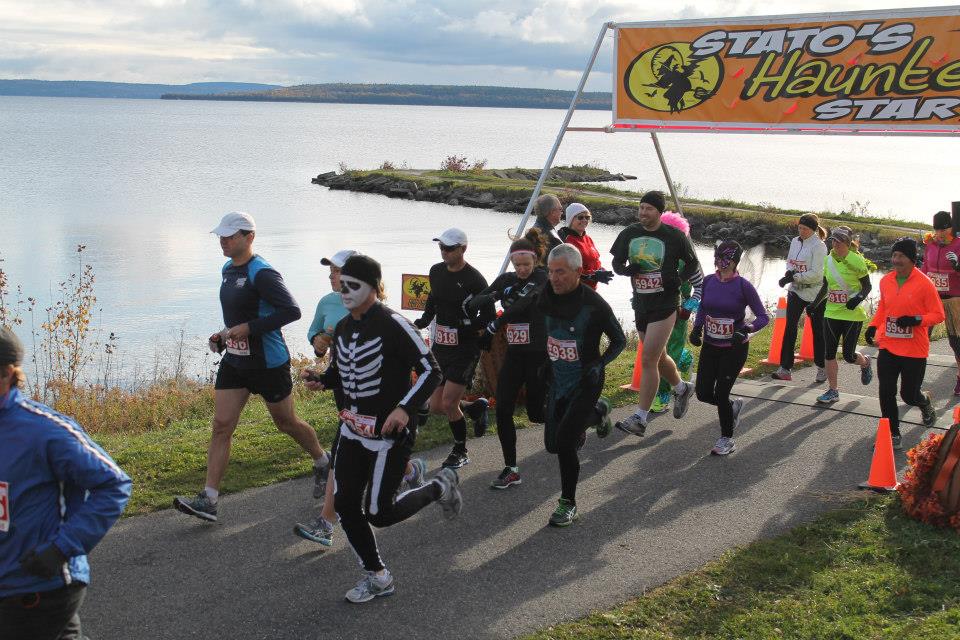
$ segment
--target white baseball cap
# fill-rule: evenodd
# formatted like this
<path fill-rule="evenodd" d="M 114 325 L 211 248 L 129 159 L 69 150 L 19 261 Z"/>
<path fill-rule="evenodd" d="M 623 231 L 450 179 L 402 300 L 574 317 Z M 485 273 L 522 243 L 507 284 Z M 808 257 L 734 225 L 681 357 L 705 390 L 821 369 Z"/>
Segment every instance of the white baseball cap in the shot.
<path fill-rule="evenodd" d="M 438 242 L 446 246 L 467 246 L 467 236 L 464 231 L 457 228 L 451 228 L 446 230 L 438 237 L 433 238 L 433 241 Z"/>
<path fill-rule="evenodd" d="M 235 212 L 225 214 L 217 227 L 210 232 L 221 237 L 229 237 L 242 230 L 249 231 L 256 231 L 255 221 L 251 215 L 245 212 Z"/>
<path fill-rule="evenodd" d="M 576 215 L 580 213 L 585 211 L 589 211 L 587 207 L 580 203 L 575 203 L 570 204 L 565 211 L 565 217 L 566 225 L 569 226 L 572 222 Z"/>
<path fill-rule="evenodd" d="M 336 252 L 330 259 L 325 257 L 321 259 L 321 264 L 328 266 L 333 266 L 342 269 L 347 259 L 352 256 L 358 253 L 357 251 L 348 249 Z"/>

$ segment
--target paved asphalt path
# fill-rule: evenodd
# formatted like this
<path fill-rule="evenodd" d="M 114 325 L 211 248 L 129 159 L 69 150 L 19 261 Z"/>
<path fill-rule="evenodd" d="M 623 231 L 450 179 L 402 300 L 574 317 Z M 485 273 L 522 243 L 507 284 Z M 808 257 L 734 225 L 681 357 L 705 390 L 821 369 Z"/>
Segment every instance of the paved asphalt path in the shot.
<path fill-rule="evenodd" d="M 406 522 L 377 533 L 384 559 L 396 577 L 397 594 L 362 605 L 347 604 L 342 596 L 359 578 L 358 564 L 339 530 L 332 551 L 293 536 L 291 524 L 314 514 L 310 479 L 301 479 L 222 498 L 220 523 L 210 525 L 171 510 L 121 521 L 92 554 L 93 580 L 82 613 L 86 632 L 95 640 L 165 638 L 293 639 L 298 638 L 507 638 L 624 601 L 714 559 L 728 549 L 783 532 L 848 498 L 856 485 L 867 477 L 877 419 L 785 403 L 747 399 L 735 454 L 721 459 L 708 454 L 719 433 L 714 408 L 693 400 L 683 421 L 667 415 L 655 419 L 642 440 L 616 431 L 603 441 L 591 432 L 583 451 L 578 501 L 582 519 L 562 531 L 545 526 L 560 491 L 556 459 L 543 451 L 539 429 L 519 432 L 519 459 L 524 484 L 499 493 L 487 487 L 503 466 L 495 434 L 470 443 L 471 462 L 461 473 L 465 506 L 461 518 L 448 523 L 434 504 Z M 929 366 L 926 378 L 947 424 L 953 404 L 954 369 Z M 856 367 L 841 364 L 841 391 L 875 396 L 877 382 L 862 388 Z M 813 387 L 813 369 L 798 370 L 792 385 Z M 913 447 L 925 430 L 906 424 L 904 444 Z M 447 451 L 438 449 L 425 453 L 431 468 L 436 469 Z M 903 470 L 905 454 L 897 452 L 898 469 Z M 949 354 L 943 341 L 933 348 Z"/>

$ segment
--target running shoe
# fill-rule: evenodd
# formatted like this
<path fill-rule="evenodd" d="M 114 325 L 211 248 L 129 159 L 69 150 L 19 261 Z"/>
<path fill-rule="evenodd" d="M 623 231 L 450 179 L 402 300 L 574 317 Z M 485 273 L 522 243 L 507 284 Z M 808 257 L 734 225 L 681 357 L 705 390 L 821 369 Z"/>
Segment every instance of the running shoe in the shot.
<path fill-rule="evenodd" d="M 873 378 L 872 362 L 872 358 L 870 355 L 864 354 L 864 357 L 868 366 L 861 368 L 861 381 L 863 385 L 869 385 Z"/>
<path fill-rule="evenodd" d="M 828 390 L 816 398 L 816 402 L 820 404 L 831 404 L 839 400 L 839 394 L 837 390 L 832 389 L 828 389 Z"/>
<path fill-rule="evenodd" d="M 659 414 L 667 412 L 669 408 L 670 393 L 669 391 L 664 393 L 659 393 L 655 396 L 652 404 L 649 410 L 650 413 Z"/>
<path fill-rule="evenodd" d="M 727 455 L 735 451 L 735 443 L 732 438 L 724 437 L 720 437 L 710 452 L 712 455 L 723 456 Z"/>
<path fill-rule="evenodd" d="M 600 398 L 597 402 L 596 407 L 600 415 L 600 421 L 596 427 L 596 433 L 599 438 L 604 438 L 608 436 L 612 429 L 612 421 L 610 417 L 611 408 L 608 400 L 604 398 Z"/>
<path fill-rule="evenodd" d="M 427 467 L 425 461 L 419 458 L 412 458 L 410 462 L 412 469 L 412 476 L 409 480 L 405 477 L 401 485 L 400 491 L 402 492 L 419 488 L 423 486 L 426 482 L 425 478 L 427 471 Z"/>
<path fill-rule="evenodd" d="M 319 465 L 316 460 L 313 468 L 314 476 L 314 482 L 313 495 L 314 499 L 324 499 L 330 465 L 330 456 L 325 452 L 322 459 L 319 462 Z"/>
<path fill-rule="evenodd" d="M 470 460 L 465 450 L 461 451 L 456 448 L 454 448 L 447 457 L 440 467 L 444 468 L 457 469 L 462 467 L 469 463 Z"/>
<path fill-rule="evenodd" d="M 817 367 L 817 371 L 815 377 L 815 383 L 822 383 L 827 381 L 827 375 L 826 371 L 824 367 Z"/>
<path fill-rule="evenodd" d="M 370 601 L 377 597 L 388 596 L 394 594 L 394 581 L 391 573 L 385 570 L 384 575 L 379 576 L 374 572 L 366 572 L 356 586 L 345 594 L 346 600 L 352 603 L 362 603 Z"/>
<path fill-rule="evenodd" d="M 186 514 L 208 521 L 213 522 L 217 522 L 217 505 L 210 500 L 205 491 L 202 490 L 192 499 L 180 496 L 175 497 L 173 501 L 174 508 Z"/>
<path fill-rule="evenodd" d="M 615 425 L 616 428 L 627 433 L 641 437 L 645 434 L 647 426 L 646 422 L 641 417 L 636 414 L 632 414 L 622 421 L 618 421 Z"/>
<path fill-rule="evenodd" d="M 332 546 L 333 540 L 334 525 L 321 516 L 320 516 L 312 523 L 295 523 L 293 530 L 294 534 L 302 538 L 322 545 L 326 547 Z"/>
<path fill-rule="evenodd" d="M 567 527 L 579 518 L 576 505 L 567 499 L 561 497 L 555 510 L 549 519 L 549 525 L 556 527 Z"/>
<path fill-rule="evenodd" d="M 689 399 L 694 395 L 695 385 L 689 382 L 681 382 L 684 386 L 684 391 L 678 394 L 675 390 L 673 393 L 673 401 L 674 405 L 673 410 L 674 419 L 682 419 L 688 408 Z"/>
<path fill-rule="evenodd" d="M 458 516 L 462 509 L 462 496 L 458 487 L 459 481 L 458 474 L 452 468 L 442 468 L 433 479 L 440 485 L 442 493 L 437 501 L 440 505 L 442 509 L 444 517 L 449 520 Z"/>
<path fill-rule="evenodd" d="M 478 438 L 483 436 L 486 432 L 488 424 L 487 410 L 489 405 L 488 400 L 481 397 L 466 407 L 467 412 L 473 423 L 474 436 Z"/>
<path fill-rule="evenodd" d="M 491 488 L 501 490 L 507 489 L 511 486 L 523 483 L 518 472 L 508 466 L 504 468 L 498 477 L 491 484 Z"/>
<path fill-rule="evenodd" d="M 956 385 L 955 386 L 953 394 L 955 396 L 960 396 L 960 376 L 958 376 Z"/>
<path fill-rule="evenodd" d="M 892 435 L 892 445 L 894 450 L 902 450 L 902 436 L 898 434 L 896 435 Z"/>
<path fill-rule="evenodd" d="M 776 371 L 771 374 L 774 379 L 784 381 L 792 381 L 792 376 L 791 371 L 780 366 Z"/>
<path fill-rule="evenodd" d="M 920 407 L 922 415 L 922 422 L 925 427 L 932 427 L 936 422 L 937 416 L 930 392 L 922 392 L 922 394 L 927 400 L 926 405 Z"/>
<path fill-rule="evenodd" d="M 743 398 L 737 398 L 731 401 L 731 406 L 733 421 L 733 426 L 734 430 L 738 429 L 740 425 L 740 416 L 744 402 Z"/>

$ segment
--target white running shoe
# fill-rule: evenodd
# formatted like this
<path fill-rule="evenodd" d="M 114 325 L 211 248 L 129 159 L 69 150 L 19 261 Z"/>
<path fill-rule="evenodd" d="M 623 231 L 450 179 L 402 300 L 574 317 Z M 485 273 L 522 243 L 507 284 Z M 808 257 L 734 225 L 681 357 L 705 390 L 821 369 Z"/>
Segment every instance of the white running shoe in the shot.
<path fill-rule="evenodd" d="M 815 378 L 815 382 L 822 383 L 827 381 L 827 374 L 825 368 L 821 367 L 817 367 L 817 372 Z"/>
<path fill-rule="evenodd" d="M 711 455 L 723 456 L 727 455 L 735 451 L 735 443 L 732 438 L 720 437 L 711 451 Z"/>
<path fill-rule="evenodd" d="M 689 400 L 693 395 L 695 390 L 695 385 L 690 382 L 682 382 L 685 388 L 683 392 L 679 393 L 673 392 L 673 414 L 675 419 L 679 419 L 683 417 L 687 411 Z"/>
<path fill-rule="evenodd" d="M 374 572 L 366 572 L 356 586 L 345 594 L 345 599 L 352 603 L 362 603 L 367 602 L 377 597 L 386 596 L 391 596 L 394 592 L 394 581 L 391 573 L 386 569 L 383 575 L 379 576 Z"/>

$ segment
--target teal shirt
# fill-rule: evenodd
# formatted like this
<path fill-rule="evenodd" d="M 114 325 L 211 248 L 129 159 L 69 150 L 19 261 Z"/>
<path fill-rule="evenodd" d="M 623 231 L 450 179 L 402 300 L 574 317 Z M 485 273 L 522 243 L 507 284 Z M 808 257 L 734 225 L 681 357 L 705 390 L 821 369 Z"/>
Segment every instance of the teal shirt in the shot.
<path fill-rule="evenodd" d="M 313 338 L 322 333 L 327 329 L 330 329 L 329 333 L 332 335 L 332 329 L 348 312 L 344 306 L 339 292 L 331 292 L 320 299 L 316 308 L 313 320 L 308 331 L 308 342 L 312 345 Z"/>

